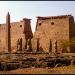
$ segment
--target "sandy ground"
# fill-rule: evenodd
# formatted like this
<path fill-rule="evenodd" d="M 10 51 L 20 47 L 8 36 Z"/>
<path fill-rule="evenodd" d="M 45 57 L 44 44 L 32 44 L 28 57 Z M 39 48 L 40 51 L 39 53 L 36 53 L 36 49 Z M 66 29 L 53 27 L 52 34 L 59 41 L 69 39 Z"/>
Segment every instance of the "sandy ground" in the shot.
<path fill-rule="evenodd" d="M 29 68 L 19 69 L 8 71 L 0 71 L 0 74 L 75 74 L 75 66 L 66 66 L 68 67 L 63 66 L 63 67 L 49 68 Z"/>

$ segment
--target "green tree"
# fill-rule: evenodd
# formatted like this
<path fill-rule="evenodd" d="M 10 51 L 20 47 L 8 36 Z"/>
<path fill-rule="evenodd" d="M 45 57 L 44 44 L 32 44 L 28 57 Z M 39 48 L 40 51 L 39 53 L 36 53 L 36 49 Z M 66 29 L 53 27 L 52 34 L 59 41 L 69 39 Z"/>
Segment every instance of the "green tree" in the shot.
<path fill-rule="evenodd" d="M 75 47 L 75 37 L 74 37 L 69 40 L 62 40 L 61 43 L 62 52 L 69 52 L 68 49 L 70 47 Z"/>
<path fill-rule="evenodd" d="M 61 43 L 62 52 L 66 53 L 69 52 L 68 49 L 70 46 L 70 41 L 66 40 L 62 40 Z"/>
<path fill-rule="evenodd" d="M 70 45 L 73 46 L 75 46 L 75 37 L 73 37 L 70 41 Z"/>

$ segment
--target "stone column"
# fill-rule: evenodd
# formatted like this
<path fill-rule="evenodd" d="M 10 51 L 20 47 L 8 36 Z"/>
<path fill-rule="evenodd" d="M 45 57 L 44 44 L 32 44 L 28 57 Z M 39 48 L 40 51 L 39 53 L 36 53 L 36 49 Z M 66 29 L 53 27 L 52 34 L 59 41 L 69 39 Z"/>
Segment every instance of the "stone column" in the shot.
<path fill-rule="evenodd" d="M 22 38 L 20 38 L 20 49 L 22 52 Z"/>
<path fill-rule="evenodd" d="M 8 50 L 8 52 L 11 52 L 11 42 L 10 29 L 10 15 L 8 11 L 6 18 L 6 50 Z"/>
<path fill-rule="evenodd" d="M 37 51 L 39 51 L 39 38 L 37 38 Z"/>
<path fill-rule="evenodd" d="M 27 41 L 29 40 L 25 39 L 26 40 L 25 45 L 25 49 L 27 49 Z"/>
<path fill-rule="evenodd" d="M 57 52 L 57 39 L 55 42 L 55 52 Z"/>
<path fill-rule="evenodd" d="M 52 43 L 50 39 L 49 50 L 49 52 L 52 52 Z"/>
<path fill-rule="evenodd" d="M 57 40 L 52 40 L 52 52 L 55 53 L 57 52 Z"/>

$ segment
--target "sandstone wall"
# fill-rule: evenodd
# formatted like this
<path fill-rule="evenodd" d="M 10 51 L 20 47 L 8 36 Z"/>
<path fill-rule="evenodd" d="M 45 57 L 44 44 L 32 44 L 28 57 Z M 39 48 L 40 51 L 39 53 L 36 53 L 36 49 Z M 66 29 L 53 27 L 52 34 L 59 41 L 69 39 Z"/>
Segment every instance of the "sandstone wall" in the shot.
<path fill-rule="evenodd" d="M 69 28 L 69 32 L 70 40 L 72 43 L 72 39 L 74 42 L 75 38 L 75 28 L 74 17 L 72 16 L 69 20 L 69 25 L 70 23 Z M 72 54 L 74 51 L 75 53 L 75 45 L 72 45 L 70 46 Z"/>
<path fill-rule="evenodd" d="M 6 36 L 6 28 L 4 24 L 2 26 L 0 23 L 0 51 L 2 51 L 6 49 L 6 40 L 5 42 Z"/>
<path fill-rule="evenodd" d="M 23 37 L 25 37 L 23 33 L 24 27 L 24 26 L 23 22 L 14 22 L 16 23 L 12 23 L 11 26 L 11 46 L 14 51 L 16 47 L 17 49 L 17 43 L 18 39 L 22 38 L 23 46 L 24 49 L 24 44 L 25 38 Z"/>
<path fill-rule="evenodd" d="M 40 38 L 40 45 L 41 49 L 42 49 L 47 52 L 49 52 L 50 44 L 50 39 L 52 43 L 52 52 L 56 52 L 55 47 L 55 41 L 57 41 L 57 52 L 61 52 L 62 50 L 60 46 L 62 45 L 60 45 L 62 40 L 69 40 L 70 39 L 69 30 L 70 29 L 74 27 L 69 27 L 73 24 L 74 24 L 73 20 L 71 24 L 70 23 L 72 16 L 70 15 L 66 16 L 68 15 L 63 15 L 65 16 L 61 16 L 49 17 L 38 17 L 37 19 L 36 30 L 34 34 L 34 38 L 32 40 L 34 44 L 33 45 L 33 50 L 37 48 L 37 44 L 36 46 L 37 43 L 36 42 L 37 38 Z"/>
<path fill-rule="evenodd" d="M 27 26 L 27 23 L 24 23 L 24 21 L 23 20 L 19 22 L 13 22 L 11 23 L 10 30 L 11 31 L 11 49 L 12 51 L 16 51 L 17 48 L 17 41 L 18 41 L 18 39 L 22 38 L 22 49 L 24 49 L 25 48 L 25 42 L 26 42 L 25 37 L 26 36 L 24 32 L 24 28 L 26 28 L 25 26 L 27 26 L 27 27 L 29 26 L 29 29 L 31 25 L 30 24 Z M 2 51 L 6 50 L 6 24 L 0 24 L 0 49 Z M 28 22 L 28 21 L 25 21 L 25 22 Z M 32 32 L 32 29 L 31 32 Z M 30 23 L 30 22 L 29 22 Z M 26 30 L 27 30 L 27 29 Z"/>

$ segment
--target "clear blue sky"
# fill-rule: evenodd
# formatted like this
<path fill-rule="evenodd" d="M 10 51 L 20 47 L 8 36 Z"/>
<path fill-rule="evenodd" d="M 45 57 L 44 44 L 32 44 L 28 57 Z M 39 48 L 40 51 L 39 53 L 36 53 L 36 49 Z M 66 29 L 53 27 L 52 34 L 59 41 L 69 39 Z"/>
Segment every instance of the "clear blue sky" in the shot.
<path fill-rule="evenodd" d="M 0 1 L 0 23 L 5 23 L 6 19 L 6 15 L 9 10 L 11 17 L 11 22 L 14 22 L 22 20 L 22 18 L 26 18 L 24 17 L 28 18 L 31 18 L 32 19 L 31 23 L 32 31 L 34 32 L 35 31 L 36 21 L 36 16 L 50 16 L 65 15 L 70 14 L 74 16 L 75 18 L 75 1 Z"/>

